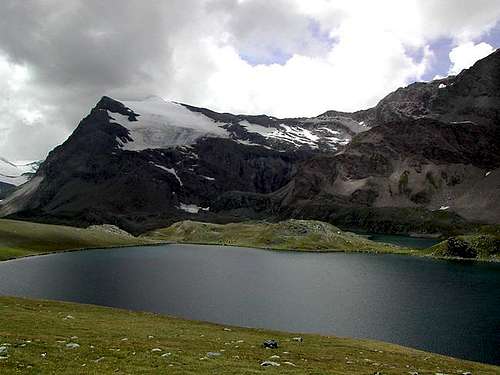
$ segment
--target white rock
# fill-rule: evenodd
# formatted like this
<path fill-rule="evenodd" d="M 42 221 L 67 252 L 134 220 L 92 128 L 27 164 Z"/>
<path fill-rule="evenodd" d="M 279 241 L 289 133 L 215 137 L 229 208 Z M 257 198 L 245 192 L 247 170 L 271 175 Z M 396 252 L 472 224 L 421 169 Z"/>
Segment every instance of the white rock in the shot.
<path fill-rule="evenodd" d="M 265 361 L 260 364 L 260 365 L 266 367 L 271 366 L 275 367 L 279 367 L 280 365 L 279 363 L 271 361 Z"/>
<path fill-rule="evenodd" d="M 211 357 L 217 357 L 222 355 L 221 353 L 217 352 L 209 352 L 205 355 L 210 358 Z"/>
<path fill-rule="evenodd" d="M 71 349 L 76 349 L 80 347 L 81 346 L 77 343 L 75 343 L 71 342 L 71 343 L 66 344 L 66 348 Z"/>

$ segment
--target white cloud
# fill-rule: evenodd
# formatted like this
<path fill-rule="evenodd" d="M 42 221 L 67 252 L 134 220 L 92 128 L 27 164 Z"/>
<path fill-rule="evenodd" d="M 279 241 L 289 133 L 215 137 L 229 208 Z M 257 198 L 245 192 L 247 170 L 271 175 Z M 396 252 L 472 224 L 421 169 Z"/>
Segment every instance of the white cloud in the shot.
<path fill-rule="evenodd" d="M 490 45 L 484 42 L 476 44 L 472 42 L 467 42 L 462 44 L 461 44 L 451 50 L 449 57 L 452 64 L 449 71 L 449 75 L 455 75 L 459 73 L 464 69 L 471 67 L 475 62 L 487 56 L 493 52 L 494 48 Z"/>
<path fill-rule="evenodd" d="M 0 48 L 10 60 L 0 57 L 0 155 L 16 158 L 42 157 L 69 133 L 102 95 L 130 98 L 154 94 L 171 99 L 218 110 L 245 113 L 265 113 L 282 117 L 316 115 L 330 109 L 355 110 L 371 106 L 391 91 L 421 78 L 432 71 L 434 42 L 443 39 L 452 40 L 455 48 L 450 55 L 453 73 L 491 51 L 491 46 L 481 42 L 481 36 L 493 28 L 500 17 L 498 0 L 380 0 L 376 2 L 361 0 L 171 0 L 167 1 L 99 0 L 74 1 L 2 0 L 0 4 L 3 21 L 0 25 Z M 277 55 L 279 64 L 271 64 Z"/>

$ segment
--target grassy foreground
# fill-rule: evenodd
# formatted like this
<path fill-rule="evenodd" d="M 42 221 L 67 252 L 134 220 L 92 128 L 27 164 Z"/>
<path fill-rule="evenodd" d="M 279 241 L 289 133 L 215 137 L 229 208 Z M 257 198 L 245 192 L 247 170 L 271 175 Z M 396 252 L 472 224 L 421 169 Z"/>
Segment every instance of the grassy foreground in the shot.
<path fill-rule="evenodd" d="M 278 223 L 256 222 L 230 223 L 225 225 L 190 221 L 184 221 L 176 223 L 167 228 L 160 229 L 144 234 L 148 238 L 167 241 L 191 243 L 238 246 L 282 250 L 325 251 L 368 252 L 401 253 L 412 253 L 414 250 L 383 243 L 375 242 L 353 233 L 345 232 L 334 226 L 325 222 L 310 220 L 287 220 Z"/>
<path fill-rule="evenodd" d="M 134 374 L 157 373 L 180 374 L 246 374 L 269 373 L 312 374 L 433 374 L 499 374 L 500 368 L 451 358 L 379 342 L 312 335 L 302 335 L 303 342 L 294 341 L 295 334 L 251 329 L 237 328 L 184 320 L 147 313 L 133 312 L 87 305 L 0 297 L 0 352 L 2 346 L 6 349 L 0 357 L 0 374 L 22 373 L 101 374 Z M 262 342 L 267 339 L 276 339 L 280 345 L 278 349 L 262 349 Z M 262 367 L 261 363 L 266 360 L 278 363 L 280 367 Z"/>
<path fill-rule="evenodd" d="M 50 225 L 19 221 L 0 219 L 0 261 L 13 258 L 39 254 L 43 253 L 73 249 L 79 249 L 97 247 L 126 246 L 148 244 L 153 242 L 145 238 L 137 238 L 120 231 L 114 231 L 105 227 L 90 229 L 86 229 L 57 225 Z"/>

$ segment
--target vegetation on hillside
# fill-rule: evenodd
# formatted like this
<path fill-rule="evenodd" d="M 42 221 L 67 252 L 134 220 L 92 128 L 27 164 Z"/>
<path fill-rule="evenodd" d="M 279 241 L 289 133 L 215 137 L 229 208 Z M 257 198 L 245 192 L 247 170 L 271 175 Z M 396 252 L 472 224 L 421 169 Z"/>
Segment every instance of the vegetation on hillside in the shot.
<path fill-rule="evenodd" d="M 288 220 L 277 223 L 259 222 L 250 222 L 223 224 L 216 224 L 191 221 L 184 221 L 176 223 L 167 228 L 160 229 L 144 234 L 148 238 L 167 241 L 191 243 L 228 245 L 271 249 L 313 251 L 339 251 L 372 252 L 409 253 L 413 250 L 389 244 L 375 242 L 353 233 L 345 232 L 334 226 L 324 222 L 309 220 Z"/>
<path fill-rule="evenodd" d="M 489 234 L 472 234 L 466 235 L 452 237 L 432 247 L 427 251 L 434 256 L 453 257 L 476 259 L 500 260 L 500 237 Z"/>
<path fill-rule="evenodd" d="M 126 233 L 108 226 L 90 228 L 86 229 L 56 225 L 41 224 L 29 222 L 0 219 L 0 261 L 13 258 L 63 250 L 87 248 L 121 246 L 137 245 L 151 243 L 151 241 L 145 238 L 136 238 Z"/>
<path fill-rule="evenodd" d="M 469 372 L 475 375 L 491 375 L 499 373 L 500 368 L 451 358 L 379 342 L 312 335 L 302 335 L 270 331 L 229 327 L 179 319 L 148 313 L 133 312 L 87 305 L 0 297 L 0 314 L 2 321 L 0 328 L 0 374 L 26 373 L 31 374 L 134 374 L 157 373 L 180 374 L 256 374 L 263 373 L 310 374 L 406 374 L 410 373 L 427 374 L 460 374 Z M 268 339 L 273 339 L 279 342 L 279 349 L 264 349 L 261 344 Z M 280 365 L 267 367 L 260 366 L 266 360 Z M 298 336 L 302 336 L 303 342 L 293 339 Z"/>

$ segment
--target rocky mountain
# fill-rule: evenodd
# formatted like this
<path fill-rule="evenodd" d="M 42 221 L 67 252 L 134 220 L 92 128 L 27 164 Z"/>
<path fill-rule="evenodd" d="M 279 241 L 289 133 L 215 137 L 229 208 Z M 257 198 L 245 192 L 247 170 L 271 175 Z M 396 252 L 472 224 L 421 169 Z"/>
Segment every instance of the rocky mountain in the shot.
<path fill-rule="evenodd" d="M 36 172 L 41 162 L 37 161 L 30 161 L 12 162 L 4 158 L 0 157 L 0 199 L 2 199 L 15 189 L 15 187 L 26 183 Z"/>
<path fill-rule="evenodd" d="M 469 221 L 500 222 L 500 64 L 500 52 L 498 51 L 456 76 L 401 88 L 382 99 L 376 107 L 353 113 L 330 111 L 313 118 L 280 119 L 263 115 L 255 116 L 220 113 L 153 97 L 138 101 L 121 101 L 103 97 L 65 143 L 53 150 L 33 178 L 10 195 L 0 206 L 0 215 L 34 220 L 82 225 L 110 223 L 137 233 L 185 219 L 223 222 L 253 218 L 318 218 L 347 226 L 394 232 L 416 230 L 421 232 L 440 230 L 439 225 L 464 225 Z"/>

